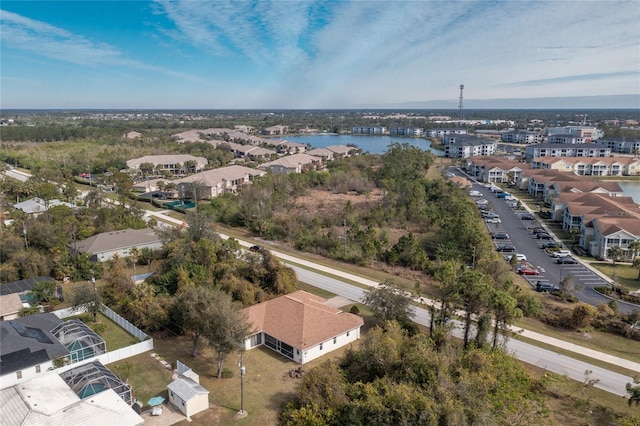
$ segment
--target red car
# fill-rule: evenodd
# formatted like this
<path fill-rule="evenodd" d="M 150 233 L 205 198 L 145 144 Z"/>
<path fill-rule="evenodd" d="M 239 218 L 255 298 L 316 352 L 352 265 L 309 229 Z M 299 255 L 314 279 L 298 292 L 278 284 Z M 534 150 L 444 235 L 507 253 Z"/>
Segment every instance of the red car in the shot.
<path fill-rule="evenodd" d="M 522 275 L 539 275 L 539 271 L 537 269 L 527 266 L 523 267 L 518 269 L 518 273 Z"/>

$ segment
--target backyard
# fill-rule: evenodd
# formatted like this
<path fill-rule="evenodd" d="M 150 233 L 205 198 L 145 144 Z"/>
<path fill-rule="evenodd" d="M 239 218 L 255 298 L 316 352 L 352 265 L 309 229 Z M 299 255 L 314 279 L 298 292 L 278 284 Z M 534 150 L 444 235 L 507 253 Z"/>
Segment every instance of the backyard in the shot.
<path fill-rule="evenodd" d="M 191 334 L 162 339 L 154 338 L 154 352 L 175 367 L 177 359 L 194 370 L 200 377 L 200 383 L 210 391 L 210 402 L 217 407 L 194 416 L 191 424 L 185 420 L 184 424 L 204 425 L 237 423 L 242 424 L 259 424 L 268 425 L 277 424 L 278 415 L 284 405 L 295 396 L 295 388 L 301 379 L 291 377 L 290 372 L 300 366 L 263 346 L 243 353 L 243 364 L 247 370 L 244 379 L 244 408 L 248 415 L 242 419 L 236 416 L 241 406 L 240 378 L 239 373 L 239 353 L 233 353 L 226 359 L 224 367 L 225 373 L 230 378 L 216 379 L 216 358 L 213 350 L 201 344 L 197 358 L 191 357 L 192 345 Z M 128 372 L 128 382 L 132 387 L 133 395 L 146 405 L 148 398 L 159 395 L 167 398 L 167 386 L 171 381 L 171 372 L 149 353 L 145 353 L 110 365 L 116 373 Z M 351 344 L 304 365 L 305 371 L 329 359 L 340 358 L 349 347 L 357 348 L 358 342 Z M 376 322 L 364 306 L 359 305 L 360 313 L 365 319 L 363 334 Z"/>

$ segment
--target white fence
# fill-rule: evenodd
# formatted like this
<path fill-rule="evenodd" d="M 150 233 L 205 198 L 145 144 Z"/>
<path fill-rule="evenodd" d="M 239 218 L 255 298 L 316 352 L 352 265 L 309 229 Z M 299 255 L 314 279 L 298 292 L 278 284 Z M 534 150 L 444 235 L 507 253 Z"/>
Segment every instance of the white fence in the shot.
<path fill-rule="evenodd" d="M 142 342 L 150 337 L 146 333 L 136 327 L 128 321 L 112 310 L 105 305 L 102 305 L 101 310 L 102 313 L 132 335 L 136 337 Z M 87 312 L 86 308 L 80 308 L 75 310 L 72 308 L 67 308 L 51 312 L 61 319 L 80 314 Z"/>
<path fill-rule="evenodd" d="M 101 312 L 128 332 L 136 337 L 140 340 L 143 341 L 149 338 L 149 336 L 141 330 L 136 327 L 118 314 L 109 308 L 105 305 L 102 305 Z"/>
<path fill-rule="evenodd" d="M 89 358 L 77 363 L 66 365 L 55 370 L 59 374 L 81 365 L 95 361 L 99 361 L 104 365 L 105 365 L 137 355 L 148 351 L 153 350 L 153 339 L 149 339 L 142 342 L 109 352 L 108 353 Z"/>

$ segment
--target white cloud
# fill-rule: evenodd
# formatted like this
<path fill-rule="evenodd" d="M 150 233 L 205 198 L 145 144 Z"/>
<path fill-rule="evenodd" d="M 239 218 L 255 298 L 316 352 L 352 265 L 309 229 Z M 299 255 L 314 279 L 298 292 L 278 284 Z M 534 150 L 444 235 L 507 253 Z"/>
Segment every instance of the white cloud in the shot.
<path fill-rule="evenodd" d="M 86 66 L 113 66 L 126 67 L 155 72 L 173 77 L 194 80 L 199 80 L 185 73 L 173 71 L 124 57 L 121 51 L 115 47 L 106 43 L 94 42 L 82 36 L 73 34 L 63 29 L 7 11 L 0 10 L 0 19 L 2 30 L 0 35 L 4 48 L 10 48 L 33 53 L 41 56 L 60 61 Z"/>

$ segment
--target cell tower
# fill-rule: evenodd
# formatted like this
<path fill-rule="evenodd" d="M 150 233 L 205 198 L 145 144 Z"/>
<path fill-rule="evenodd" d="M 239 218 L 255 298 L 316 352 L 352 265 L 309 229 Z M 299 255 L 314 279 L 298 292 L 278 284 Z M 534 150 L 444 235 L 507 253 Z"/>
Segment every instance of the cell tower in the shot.
<path fill-rule="evenodd" d="M 462 121 L 463 119 L 463 93 L 464 85 L 461 84 L 459 87 L 460 88 L 459 105 L 459 120 Z"/>

